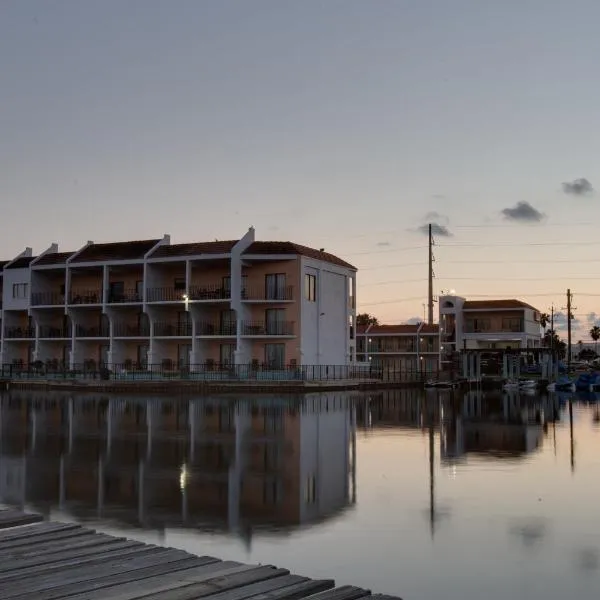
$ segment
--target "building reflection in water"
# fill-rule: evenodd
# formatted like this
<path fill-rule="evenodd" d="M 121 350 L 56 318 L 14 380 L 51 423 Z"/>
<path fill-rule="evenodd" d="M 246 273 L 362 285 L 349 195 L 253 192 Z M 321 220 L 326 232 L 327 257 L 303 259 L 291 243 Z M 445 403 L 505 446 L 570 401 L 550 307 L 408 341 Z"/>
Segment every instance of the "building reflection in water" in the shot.
<path fill-rule="evenodd" d="M 343 394 L 318 394 L 282 399 L 198 399 L 124 398 L 88 395 L 67 397 L 63 395 L 13 393 L 1 399 L 0 474 L 0 502 L 21 506 L 26 504 L 46 513 L 55 507 L 83 520 L 105 519 L 121 524 L 159 529 L 184 526 L 236 532 L 246 539 L 257 525 L 283 529 L 314 523 L 332 516 L 354 504 L 356 497 L 355 466 L 356 462 L 355 413 L 351 397 Z"/>
<path fill-rule="evenodd" d="M 544 437 L 548 432 L 549 426 L 560 419 L 560 405 L 558 397 L 552 396 L 535 397 L 514 392 L 485 393 L 475 390 L 466 392 L 437 390 L 422 391 L 409 389 L 385 391 L 369 395 L 357 403 L 357 426 L 366 432 L 380 427 L 416 429 L 428 434 L 429 474 L 428 516 L 432 538 L 435 533 L 437 523 L 446 511 L 440 511 L 436 505 L 435 486 L 436 443 L 434 436 L 439 435 L 439 460 L 442 465 L 453 467 L 468 460 L 470 456 L 496 460 L 521 459 L 540 448 Z"/>

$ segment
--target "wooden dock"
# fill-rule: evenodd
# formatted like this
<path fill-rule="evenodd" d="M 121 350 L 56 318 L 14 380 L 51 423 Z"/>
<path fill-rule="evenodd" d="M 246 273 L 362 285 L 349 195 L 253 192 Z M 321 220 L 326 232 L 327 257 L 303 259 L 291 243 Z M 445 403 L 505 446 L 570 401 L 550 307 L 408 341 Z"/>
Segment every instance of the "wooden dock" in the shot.
<path fill-rule="evenodd" d="M 183 551 L 102 534 L 76 524 L 45 522 L 41 516 L 10 510 L 0 511 L 0 597 L 4 600 L 137 600 L 193 600 L 201 598 L 208 600 L 356 600 L 368 597 L 375 600 L 401 600 L 393 596 L 371 595 L 370 591 L 351 586 L 335 587 L 334 580 L 315 580 L 292 574 L 287 570 L 268 565 L 248 565 L 232 561 L 224 561 L 208 556 L 196 556 Z"/>

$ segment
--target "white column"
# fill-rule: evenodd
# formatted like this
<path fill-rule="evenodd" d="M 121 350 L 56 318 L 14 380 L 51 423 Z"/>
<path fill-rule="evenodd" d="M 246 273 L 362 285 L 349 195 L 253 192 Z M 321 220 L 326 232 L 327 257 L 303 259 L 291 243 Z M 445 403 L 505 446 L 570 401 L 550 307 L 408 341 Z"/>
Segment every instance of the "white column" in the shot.
<path fill-rule="evenodd" d="M 109 288 L 109 271 L 110 267 L 108 265 L 104 265 L 103 268 L 102 300 L 103 308 L 103 312 L 106 312 L 106 306 L 109 300 L 108 296 Z"/>

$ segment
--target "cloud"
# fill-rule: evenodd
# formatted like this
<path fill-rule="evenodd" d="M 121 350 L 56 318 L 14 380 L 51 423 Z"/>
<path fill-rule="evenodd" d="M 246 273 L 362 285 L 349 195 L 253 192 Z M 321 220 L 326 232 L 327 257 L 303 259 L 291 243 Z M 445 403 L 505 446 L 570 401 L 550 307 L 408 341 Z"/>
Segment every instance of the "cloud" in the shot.
<path fill-rule="evenodd" d="M 600 317 L 597 313 L 593 312 L 591 312 L 586 315 L 586 319 L 587 323 L 590 327 L 596 325 L 600 319 Z"/>
<path fill-rule="evenodd" d="M 565 194 L 579 196 L 584 196 L 593 194 L 594 189 L 590 181 L 585 178 L 579 178 L 569 182 L 563 182 L 562 187 Z"/>
<path fill-rule="evenodd" d="M 445 215 L 441 214 L 436 211 L 430 211 L 423 217 L 422 221 L 428 224 L 434 222 L 438 224 L 449 225 L 449 218 Z"/>
<path fill-rule="evenodd" d="M 505 208 L 501 212 L 505 219 L 505 220 L 529 223 L 538 223 L 544 220 L 546 215 L 536 209 L 530 204 L 527 202 L 522 201 L 517 203 L 514 207 Z"/>
<path fill-rule="evenodd" d="M 438 223 L 433 222 L 431 223 L 432 235 L 440 237 L 450 237 L 453 235 L 450 231 L 446 225 L 442 225 Z M 424 224 L 417 228 L 417 232 L 427 236 L 429 232 L 429 224 Z"/>
<path fill-rule="evenodd" d="M 423 319 L 420 317 L 413 317 L 411 318 L 406 320 L 405 323 L 406 324 L 412 325 L 419 324 L 423 322 Z"/>
<path fill-rule="evenodd" d="M 387 247 L 391 246 L 391 243 L 388 241 L 382 241 L 375 244 L 379 247 Z"/>
<path fill-rule="evenodd" d="M 556 332 L 563 331 L 567 331 L 568 325 L 567 320 L 567 316 L 566 312 L 559 311 L 554 313 L 554 328 Z M 575 317 L 571 321 L 572 328 L 573 330 L 582 326 L 583 325 L 581 320 Z"/>

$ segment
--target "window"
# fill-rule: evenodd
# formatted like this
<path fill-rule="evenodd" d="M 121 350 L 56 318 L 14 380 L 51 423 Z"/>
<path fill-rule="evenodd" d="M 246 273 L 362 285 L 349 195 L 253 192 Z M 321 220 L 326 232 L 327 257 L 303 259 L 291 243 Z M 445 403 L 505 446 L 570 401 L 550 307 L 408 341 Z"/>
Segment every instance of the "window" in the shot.
<path fill-rule="evenodd" d="M 115 301 L 119 302 L 125 299 L 125 289 L 123 280 L 109 283 L 109 301 Z"/>
<path fill-rule="evenodd" d="M 491 318 L 477 318 L 475 319 L 470 319 L 466 321 L 467 332 L 476 333 L 478 332 L 489 331 L 491 330 Z"/>
<path fill-rule="evenodd" d="M 13 298 L 17 299 L 23 299 L 27 298 L 28 292 L 28 283 L 14 283 L 13 286 Z"/>
<path fill-rule="evenodd" d="M 282 496 L 280 483 L 276 480 L 269 479 L 263 483 L 263 500 L 264 504 L 271 505 L 279 504 L 282 500 Z"/>
<path fill-rule="evenodd" d="M 285 344 L 275 343 L 277 344 L 265 344 L 265 361 L 267 368 L 276 369 L 280 369 L 284 367 L 285 363 Z"/>
<path fill-rule="evenodd" d="M 173 288 L 174 286 L 174 290 L 185 290 L 186 288 L 186 279 L 184 278 L 175 278 Z"/>
<path fill-rule="evenodd" d="M 136 282 L 136 300 L 138 301 L 142 301 L 143 299 L 143 281 L 139 280 L 137 281 Z"/>
<path fill-rule="evenodd" d="M 220 344 L 220 364 L 223 366 L 231 366 L 234 361 L 235 344 Z"/>
<path fill-rule="evenodd" d="M 312 475 L 307 478 L 305 485 L 304 494 L 304 500 L 305 504 L 312 504 L 316 503 L 316 479 L 314 475 Z"/>
<path fill-rule="evenodd" d="M 236 335 L 236 315 L 235 311 L 231 309 L 227 309 L 220 312 L 220 335 Z"/>
<path fill-rule="evenodd" d="M 267 309 L 265 312 L 265 327 L 267 335 L 285 335 L 285 325 L 284 321 L 285 317 L 285 309 Z"/>
<path fill-rule="evenodd" d="M 305 274 L 305 298 L 307 301 L 314 302 L 316 301 L 316 284 L 317 278 L 316 280 L 316 275 L 309 274 Z"/>
<path fill-rule="evenodd" d="M 265 277 L 265 298 L 268 300 L 281 300 L 285 299 L 286 278 L 285 274 L 277 273 L 279 274 L 267 274 Z"/>
<path fill-rule="evenodd" d="M 510 318 L 502 318 L 502 330 L 512 332 L 518 332 L 522 331 L 523 327 L 523 322 L 521 318 L 517 317 Z"/>
<path fill-rule="evenodd" d="M 231 294 L 231 277 L 229 276 L 223 276 L 222 279 L 222 288 L 224 295 L 225 298 L 229 298 Z"/>

